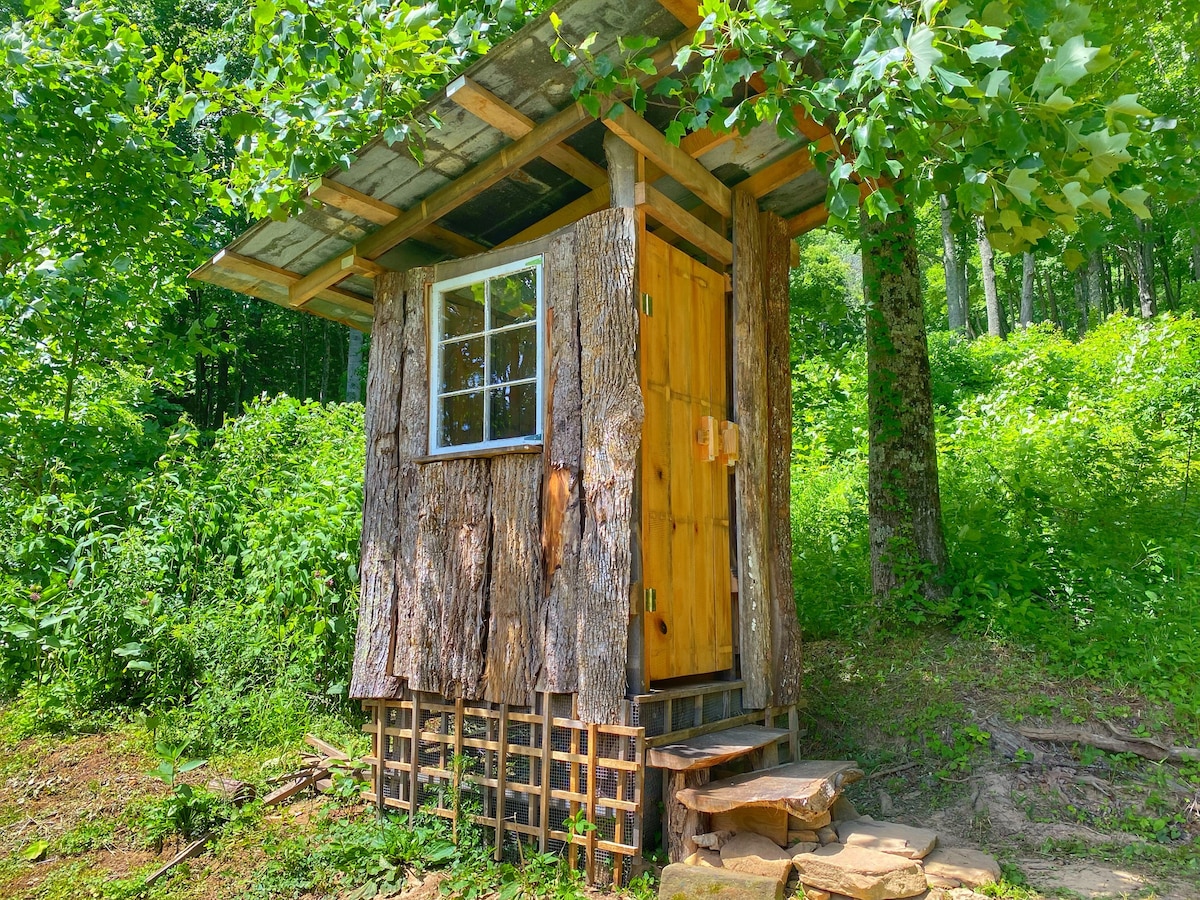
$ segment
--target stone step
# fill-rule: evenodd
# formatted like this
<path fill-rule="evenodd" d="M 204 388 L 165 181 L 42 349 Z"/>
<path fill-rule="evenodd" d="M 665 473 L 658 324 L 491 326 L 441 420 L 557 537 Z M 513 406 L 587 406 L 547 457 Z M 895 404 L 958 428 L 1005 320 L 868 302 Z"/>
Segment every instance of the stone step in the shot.
<path fill-rule="evenodd" d="M 747 807 L 761 807 L 785 810 L 790 814 L 809 819 L 826 811 L 845 786 L 862 778 L 864 774 L 854 761 L 818 761 L 797 762 L 745 774 L 678 791 L 675 798 L 691 810 L 704 813 L 719 813 Z"/>
<path fill-rule="evenodd" d="M 788 737 L 788 730 L 755 725 L 744 725 L 708 734 L 684 741 L 651 749 L 648 755 L 649 766 L 676 771 L 691 771 L 710 768 L 764 748 Z"/>

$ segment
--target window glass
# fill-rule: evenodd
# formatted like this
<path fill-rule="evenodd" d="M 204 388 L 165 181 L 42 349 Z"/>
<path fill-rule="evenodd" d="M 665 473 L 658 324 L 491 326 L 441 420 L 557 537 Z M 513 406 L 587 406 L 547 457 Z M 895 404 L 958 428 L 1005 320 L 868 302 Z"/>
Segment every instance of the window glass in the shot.
<path fill-rule="evenodd" d="M 451 282 L 445 290 L 434 285 L 432 312 L 431 451 L 509 444 L 540 440 L 542 328 L 540 301 L 541 259 L 521 263 L 508 269 L 481 273 L 478 279 L 466 284 Z"/>

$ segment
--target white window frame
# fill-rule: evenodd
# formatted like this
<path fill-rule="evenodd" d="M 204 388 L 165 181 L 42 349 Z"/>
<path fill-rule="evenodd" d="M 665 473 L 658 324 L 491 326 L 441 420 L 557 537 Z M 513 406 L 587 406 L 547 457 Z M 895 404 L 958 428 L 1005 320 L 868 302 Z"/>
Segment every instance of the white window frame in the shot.
<path fill-rule="evenodd" d="M 490 267 L 434 283 L 432 287 L 428 337 L 430 349 L 429 408 L 429 455 L 434 456 L 534 445 L 543 443 L 545 398 L 544 278 L 543 257 L 539 256 Z M 442 339 L 443 298 L 448 292 L 494 278 L 519 272 L 528 269 L 535 269 L 536 310 L 534 321 L 536 348 L 535 386 L 537 434 L 500 439 L 478 441 L 470 444 L 440 445 L 439 401 L 444 397 L 481 391 L 483 395 L 483 431 L 486 436 L 490 421 L 490 395 L 493 390 L 506 385 L 529 384 L 531 380 L 525 379 L 494 385 L 490 384 L 491 370 L 488 336 L 530 326 L 529 322 L 492 329 L 490 319 L 490 303 L 486 304 L 483 331 Z M 442 374 L 442 354 L 444 344 L 484 336 L 484 380 L 481 388 L 471 388 L 443 393 L 439 390 Z"/>

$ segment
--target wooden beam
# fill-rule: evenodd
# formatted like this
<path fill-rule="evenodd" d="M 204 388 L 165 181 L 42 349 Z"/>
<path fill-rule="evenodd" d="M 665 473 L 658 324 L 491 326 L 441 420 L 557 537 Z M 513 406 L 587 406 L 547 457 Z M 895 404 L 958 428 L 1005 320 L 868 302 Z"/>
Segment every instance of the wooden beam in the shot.
<path fill-rule="evenodd" d="M 635 205 L 637 209 L 669 228 L 682 238 L 725 265 L 731 264 L 733 258 L 732 243 L 703 223 L 691 213 L 646 183 L 642 182 L 635 185 Z"/>
<path fill-rule="evenodd" d="M 699 5 L 698 0 L 659 0 L 659 5 L 674 16 L 684 25 L 693 28 L 701 23 L 702 19 L 699 13 Z"/>
<path fill-rule="evenodd" d="M 450 183 L 444 186 L 388 224 L 359 242 L 355 249 L 359 257 L 369 260 L 376 259 L 393 247 L 413 236 L 429 223 L 436 221 L 493 185 L 513 171 L 544 152 L 547 146 L 557 144 L 584 126 L 592 118 L 580 104 L 575 103 L 541 123 L 522 138 L 503 148 Z"/>
<path fill-rule="evenodd" d="M 221 250 L 211 259 L 211 265 L 251 277 L 255 279 L 289 289 L 302 278 L 299 274 L 228 250 Z M 328 287 L 316 293 L 317 297 L 352 311 L 373 316 L 373 305 L 364 298 L 354 293 L 338 287 Z M 269 297 L 260 297 L 271 301 L 278 302 Z"/>
<path fill-rule="evenodd" d="M 821 203 L 787 220 L 788 232 L 789 236 L 794 238 L 824 225 L 828 220 L 829 214 L 825 204 Z"/>
<path fill-rule="evenodd" d="M 603 123 L 662 169 L 665 173 L 678 182 L 723 216 L 728 216 L 731 208 L 731 191 L 698 162 L 678 147 L 669 143 L 666 138 L 651 125 L 623 104 L 617 104 L 612 108 Z"/>
<path fill-rule="evenodd" d="M 322 290 L 333 285 L 351 275 L 360 274 L 374 278 L 386 270 L 371 260 L 361 257 L 352 249 L 329 260 L 304 276 L 289 287 L 289 298 L 292 306 L 299 307 L 314 297 Z"/>
<path fill-rule="evenodd" d="M 404 210 L 323 176 L 309 192 L 310 197 L 330 206 L 343 210 L 378 225 L 386 225 L 400 216 Z M 464 257 L 486 252 L 489 248 L 438 225 L 429 224 L 416 235 L 417 239 L 459 257 Z"/>
<path fill-rule="evenodd" d="M 733 139 L 735 135 L 734 131 L 717 132 L 706 126 L 705 128 L 690 133 L 681 138 L 679 146 L 683 151 L 693 158 L 698 158 L 713 149 Z"/>
<path fill-rule="evenodd" d="M 461 76 L 446 88 L 447 97 L 461 107 L 513 139 L 520 139 L 534 129 L 536 123 L 530 118 L 466 76 Z M 541 155 L 545 160 L 594 190 L 608 183 L 605 170 L 572 148 L 561 144 L 548 146 Z"/>
<path fill-rule="evenodd" d="M 558 229 L 574 223 L 586 216 L 605 208 L 609 205 L 610 194 L 608 186 L 605 185 L 568 204 L 497 245 L 498 249 L 538 239 Z"/>
<path fill-rule="evenodd" d="M 808 144 L 754 173 L 740 185 L 758 199 L 812 170 L 814 165 Z"/>

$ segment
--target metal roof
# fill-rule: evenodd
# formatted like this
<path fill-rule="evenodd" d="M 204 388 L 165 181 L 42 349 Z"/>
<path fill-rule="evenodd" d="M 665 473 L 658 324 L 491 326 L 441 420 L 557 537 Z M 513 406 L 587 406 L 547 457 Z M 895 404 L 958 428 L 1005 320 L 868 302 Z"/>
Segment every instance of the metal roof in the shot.
<path fill-rule="evenodd" d="M 197 279 L 369 330 L 372 285 L 369 274 L 353 274 L 298 304 L 289 297 L 289 284 L 353 249 L 358 241 L 378 231 L 383 224 L 328 203 L 318 203 L 285 221 L 261 220 L 192 274 Z M 407 211 L 514 143 L 514 139 L 461 106 L 445 88 L 426 102 L 417 119 L 427 128 L 420 163 L 406 142 L 389 146 L 379 137 L 357 152 L 348 169 L 331 170 L 324 180 L 394 208 L 396 213 Z M 544 159 L 532 158 L 431 223 L 451 234 L 427 230 L 407 238 L 373 260 L 382 268 L 400 270 L 495 247 L 590 192 L 591 188 Z M 534 21 L 471 66 L 464 75 L 534 123 L 542 123 L 574 104 L 571 88 L 577 76 L 550 57 L 555 31 L 547 15 Z M 595 54 L 618 55 L 617 35 L 644 34 L 665 44 L 691 31 L 655 0 L 561 0 L 555 7 L 565 33 L 576 40 L 596 32 Z M 730 187 L 794 152 L 804 139 L 780 136 L 769 122 L 744 136 L 720 142 L 697 160 Z M 812 168 L 760 198 L 762 207 L 789 218 L 821 204 L 825 194 L 825 176 Z M 605 125 L 595 120 L 574 131 L 561 143 L 603 169 Z M 665 174 L 654 183 L 658 190 L 687 209 L 698 205 L 696 197 Z M 670 119 L 671 109 L 659 107 L 646 116 L 649 121 Z"/>

